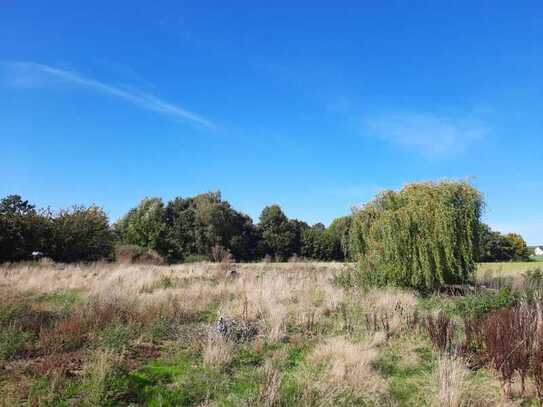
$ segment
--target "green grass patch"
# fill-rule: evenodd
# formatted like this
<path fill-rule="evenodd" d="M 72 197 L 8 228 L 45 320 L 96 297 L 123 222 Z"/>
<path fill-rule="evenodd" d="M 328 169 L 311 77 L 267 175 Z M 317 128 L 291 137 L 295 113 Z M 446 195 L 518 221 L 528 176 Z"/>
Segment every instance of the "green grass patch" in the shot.
<path fill-rule="evenodd" d="M 142 405 L 151 406 L 185 406 L 194 405 L 209 400 L 214 400 L 218 405 L 231 406 L 240 405 L 241 401 L 250 399 L 257 390 L 257 376 L 254 371 L 255 365 L 259 360 L 248 351 L 244 351 L 238 358 L 237 366 L 233 369 L 223 370 L 205 367 L 196 355 L 185 352 L 178 355 L 176 359 L 168 361 L 155 361 L 130 374 L 129 379 L 131 388 L 135 389 L 135 400 Z"/>
<path fill-rule="evenodd" d="M 391 398 L 400 406 L 431 405 L 430 395 L 426 389 L 429 387 L 432 372 L 435 366 L 432 356 L 431 348 L 423 338 L 412 336 L 414 337 L 405 337 L 388 343 L 382 350 L 379 359 L 375 362 L 375 367 L 378 372 L 389 381 Z"/>
<path fill-rule="evenodd" d="M 32 334 L 20 330 L 12 326 L 8 326 L 0 328 L 0 360 L 8 360 L 13 359 L 22 353 L 32 339 Z"/>
<path fill-rule="evenodd" d="M 508 287 L 505 287 L 499 290 L 483 290 L 476 293 L 465 296 L 451 297 L 438 294 L 419 299 L 419 305 L 422 310 L 427 311 L 441 311 L 452 317 L 456 316 L 460 317 L 477 318 L 489 312 L 515 305 L 521 298 L 523 294 Z"/>
<path fill-rule="evenodd" d="M 43 303 L 47 304 L 51 311 L 67 311 L 73 308 L 73 306 L 79 303 L 83 300 L 83 295 L 81 292 L 73 290 L 62 290 L 49 293 L 36 294 L 32 300 L 38 303 Z"/>

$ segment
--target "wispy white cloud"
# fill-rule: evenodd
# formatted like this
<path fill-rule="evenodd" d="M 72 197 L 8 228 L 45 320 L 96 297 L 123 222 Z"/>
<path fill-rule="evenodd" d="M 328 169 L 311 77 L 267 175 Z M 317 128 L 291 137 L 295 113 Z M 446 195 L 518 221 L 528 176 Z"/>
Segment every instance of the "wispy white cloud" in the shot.
<path fill-rule="evenodd" d="M 411 149 L 426 156 L 436 156 L 440 157 L 454 155 L 466 149 L 469 145 L 485 136 L 489 131 L 487 126 L 479 120 L 445 117 L 437 115 L 416 113 L 396 113 L 381 116 L 368 121 L 367 126 L 370 134 L 400 146 Z"/>
<path fill-rule="evenodd" d="M 16 62 L 3 64 L 8 68 L 10 83 L 16 86 L 27 87 L 35 87 L 43 85 L 50 79 L 54 79 L 107 94 L 124 100 L 145 109 L 168 115 L 174 118 L 190 121 L 206 127 L 214 128 L 214 125 L 207 119 L 197 114 L 165 101 L 154 95 L 131 88 L 125 88 L 111 85 L 92 79 L 83 76 L 76 72 L 64 70 L 46 65 L 29 62 Z"/>

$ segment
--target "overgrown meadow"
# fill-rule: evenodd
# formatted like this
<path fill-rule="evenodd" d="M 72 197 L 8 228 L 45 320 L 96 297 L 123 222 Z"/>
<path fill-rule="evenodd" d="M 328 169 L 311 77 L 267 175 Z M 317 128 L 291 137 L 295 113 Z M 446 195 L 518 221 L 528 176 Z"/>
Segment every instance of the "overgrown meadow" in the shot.
<path fill-rule="evenodd" d="M 517 263 L 516 270 L 503 270 L 499 264 L 481 266 L 472 292 L 440 292 L 423 296 L 404 288 L 367 288 L 358 284 L 359 274 L 351 263 L 288 263 L 222 264 L 203 263 L 169 266 L 107 264 L 75 265 L 27 263 L 0 268 L 0 386 L 3 405 L 76 405 L 87 406 L 140 405 L 152 406 L 205 405 L 233 406 L 432 405 L 459 406 L 536 405 L 542 378 L 530 368 L 533 357 L 515 332 L 509 330 L 501 340 L 524 350 L 508 365 L 508 355 L 491 346 L 493 332 L 483 330 L 490 320 L 501 323 L 503 329 L 514 325 L 515 315 L 531 318 L 521 310 L 539 310 L 541 274 L 529 270 L 538 263 Z"/>

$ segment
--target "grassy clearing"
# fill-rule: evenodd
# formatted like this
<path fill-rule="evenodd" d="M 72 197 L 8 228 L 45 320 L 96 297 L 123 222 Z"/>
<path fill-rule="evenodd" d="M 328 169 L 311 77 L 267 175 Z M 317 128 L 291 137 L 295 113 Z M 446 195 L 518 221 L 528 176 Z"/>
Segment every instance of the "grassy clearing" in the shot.
<path fill-rule="evenodd" d="M 495 289 L 462 297 L 439 295 L 421 298 L 411 291 L 391 288 L 365 290 L 348 283 L 353 265 L 337 263 L 310 263 L 221 265 L 204 263 L 174 266 L 129 266 L 98 264 L 83 266 L 46 265 L 42 267 L 14 266 L 0 268 L 0 392 L 3 396 L 0 405 L 109 406 L 120 405 L 173 406 L 187 405 L 214 406 L 260 405 L 264 406 L 437 405 L 465 405 L 492 406 L 535 401 L 533 387 L 522 398 L 517 391 L 510 400 L 503 399 L 496 375 L 486 368 L 468 369 L 467 362 L 444 355 L 434 347 L 425 328 L 425 318 L 441 310 L 459 323 L 465 315 L 484 315 L 515 303 L 517 293 L 512 289 Z M 515 273 L 517 286 L 523 285 L 522 272 L 508 270 L 501 273 Z M 488 269 L 482 267 L 478 278 L 489 279 Z"/>
<path fill-rule="evenodd" d="M 542 268 L 542 265 L 532 261 L 530 262 L 506 262 L 484 263 L 479 263 L 477 273 L 480 274 L 487 272 L 515 273 L 521 273 L 538 268 Z"/>

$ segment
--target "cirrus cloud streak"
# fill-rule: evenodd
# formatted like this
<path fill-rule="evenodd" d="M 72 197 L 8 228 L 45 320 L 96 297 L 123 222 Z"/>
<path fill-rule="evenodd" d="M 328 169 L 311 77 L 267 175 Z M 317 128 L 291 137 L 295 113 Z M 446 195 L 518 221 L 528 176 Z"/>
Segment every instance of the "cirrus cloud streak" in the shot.
<path fill-rule="evenodd" d="M 212 128 L 214 127 L 213 123 L 198 114 L 192 112 L 168 102 L 154 95 L 133 89 L 126 89 L 122 87 L 110 85 L 97 80 L 85 77 L 76 72 L 61 69 L 42 64 L 31 62 L 13 62 L 3 64 L 7 69 L 9 83 L 16 86 L 23 87 L 37 87 L 45 84 L 52 79 L 93 90 L 113 96 L 138 106 L 141 108 L 163 114 L 174 118 L 192 122 L 205 127 Z"/>

